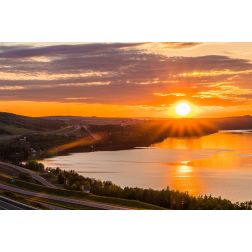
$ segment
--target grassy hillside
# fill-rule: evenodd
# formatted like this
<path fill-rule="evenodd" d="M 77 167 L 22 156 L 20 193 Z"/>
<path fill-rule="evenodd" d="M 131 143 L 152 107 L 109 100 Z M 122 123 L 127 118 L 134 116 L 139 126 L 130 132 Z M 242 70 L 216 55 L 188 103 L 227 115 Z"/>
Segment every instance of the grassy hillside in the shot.
<path fill-rule="evenodd" d="M 33 130 L 20 127 L 8 124 L 6 124 L 2 122 L 0 122 L 0 135 L 21 135 L 30 133 L 34 132 Z"/>
<path fill-rule="evenodd" d="M 49 194 L 65 197 L 94 201 L 100 203 L 112 204 L 131 208 L 136 209 L 141 209 L 160 210 L 164 210 L 165 208 L 155 205 L 143 202 L 137 200 L 133 200 L 120 198 L 101 196 L 96 195 L 92 194 L 89 194 L 78 191 L 67 190 L 63 189 L 58 189 L 50 188 L 19 180 L 16 180 L 16 182 L 11 184 L 14 185 L 20 188 L 27 189 L 36 192 L 44 193 Z"/>
<path fill-rule="evenodd" d="M 5 127 L 6 130 L 11 132 L 14 131 L 14 134 L 18 127 L 19 128 L 29 130 L 42 131 L 51 130 L 55 130 L 60 128 L 64 126 L 66 124 L 62 121 L 58 120 L 49 120 L 41 118 L 31 117 L 22 116 L 9 113 L 1 112 L 0 113 L 0 121 L 1 125 Z M 11 126 L 15 128 L 8 128 L 8 126 Z"/>

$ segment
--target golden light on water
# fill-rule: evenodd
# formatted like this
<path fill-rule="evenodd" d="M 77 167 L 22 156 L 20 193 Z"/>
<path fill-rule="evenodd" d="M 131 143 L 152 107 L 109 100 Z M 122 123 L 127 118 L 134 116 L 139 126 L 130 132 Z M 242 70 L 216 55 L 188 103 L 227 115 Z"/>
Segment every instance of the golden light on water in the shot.
<path fill-rule="evenodd" d="M 171 176 L 169 182 L 167 182 L 173 190 L 178 190 L 183 192 L 187 192 L 192 195 L 198 195 L 202 194 L 202 192 L 204 185 L 200 179 L 198 174 L 197 171 L 194 166 L 191 166 L 189 161 L 179 161 L 181 162 L 167 163 L 171 172 Z"/>
<path fill-rule="evenodd" d="M 181 175 L 181 177 L 184 176 L 182 177 L 189 176 L 186 174 L 190 174 L 192 171 L 192 167 L 187 165 L 180 165 L 179 167 L 178 165 L 178 170 Z"/>

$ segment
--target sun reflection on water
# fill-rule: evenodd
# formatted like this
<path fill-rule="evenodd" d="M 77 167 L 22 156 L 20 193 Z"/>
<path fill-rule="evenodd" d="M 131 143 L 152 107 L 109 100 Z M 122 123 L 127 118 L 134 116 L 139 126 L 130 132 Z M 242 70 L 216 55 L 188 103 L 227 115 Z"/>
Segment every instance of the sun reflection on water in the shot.
<path fill-rule="evenodd" d="M 192 171 L 192 167 L 185 165 L 182 165 L 178 166 L 178 173 L 182 175 L 178 175 L 178 177 L 186 177 L 190 176 L 190 174 Z"/>
<path fill-rule="evenodd" d="M 162 163 L 165 165 L 169 166 L 171 169 L 171 174 L 169 184 L 171 189 L 176 190 L 187 192 L 192 195 L 197 195 L 201 194 L 202 190 L 202 184 L 196 171 L 194 167 L 190 165 L 190 161 L 179 161 L 181 162 L 167 163 Z"/>

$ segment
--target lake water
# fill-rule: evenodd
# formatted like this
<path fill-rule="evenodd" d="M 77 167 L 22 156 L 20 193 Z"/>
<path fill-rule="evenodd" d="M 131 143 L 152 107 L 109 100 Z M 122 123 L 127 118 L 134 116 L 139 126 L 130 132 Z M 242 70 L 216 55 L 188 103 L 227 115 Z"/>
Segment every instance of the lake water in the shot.
<path fill-rule="evenodd" d="M 114 183 L 123 186 L 136 186 L 146 188 L 162 189 L 168 186 L 173 189 L 177 189 L 181 191 L 187 191 L 194 195 L 211 194 L 214 196 L 220 196 L 235 201 L 239 201 L 252 200 L 252 134 L 248 131 L 236 131 L 230 132 L 226 131 L 198 138 L 170 138 L 163 141 L 148 148 L 138 148 L 130 150 L 112 151 L 103 151 L 80 153 L 75 153 L 65 156 L 58 156 L 42 160 L 47 167 L 59 167 L 66 170 L 74 170 L 84 176 L 104 180 L 110 180 Z"/>

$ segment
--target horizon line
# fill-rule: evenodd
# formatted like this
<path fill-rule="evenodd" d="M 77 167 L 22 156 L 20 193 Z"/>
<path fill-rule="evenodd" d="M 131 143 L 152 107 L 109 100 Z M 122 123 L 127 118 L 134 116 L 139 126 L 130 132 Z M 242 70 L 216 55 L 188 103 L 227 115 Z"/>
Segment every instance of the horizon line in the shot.
<path fill-rule="evenodd" d="M 75 115 L 54 115 L 36 116 L 27 115 L 12 113 L 13 112 L 0 111 L 0 113 L 10 114 L 15 115 L 27 117 L 37 118 L 56 117 L 74 117 L 91 118 L 95 118 L 114 119 L 122 119 L 141 120 L 145 119 L 150 120 L 150 119 L 155 120 L 160 120 L 179 119 L 217 119 L 228 118 L 247 117 L 251 117 L 252 115 L 248 114 L 233 116 L 214 117 L 124 117 L 102 116 L 98 116 L 92 115 L 94 116 Z"/>

